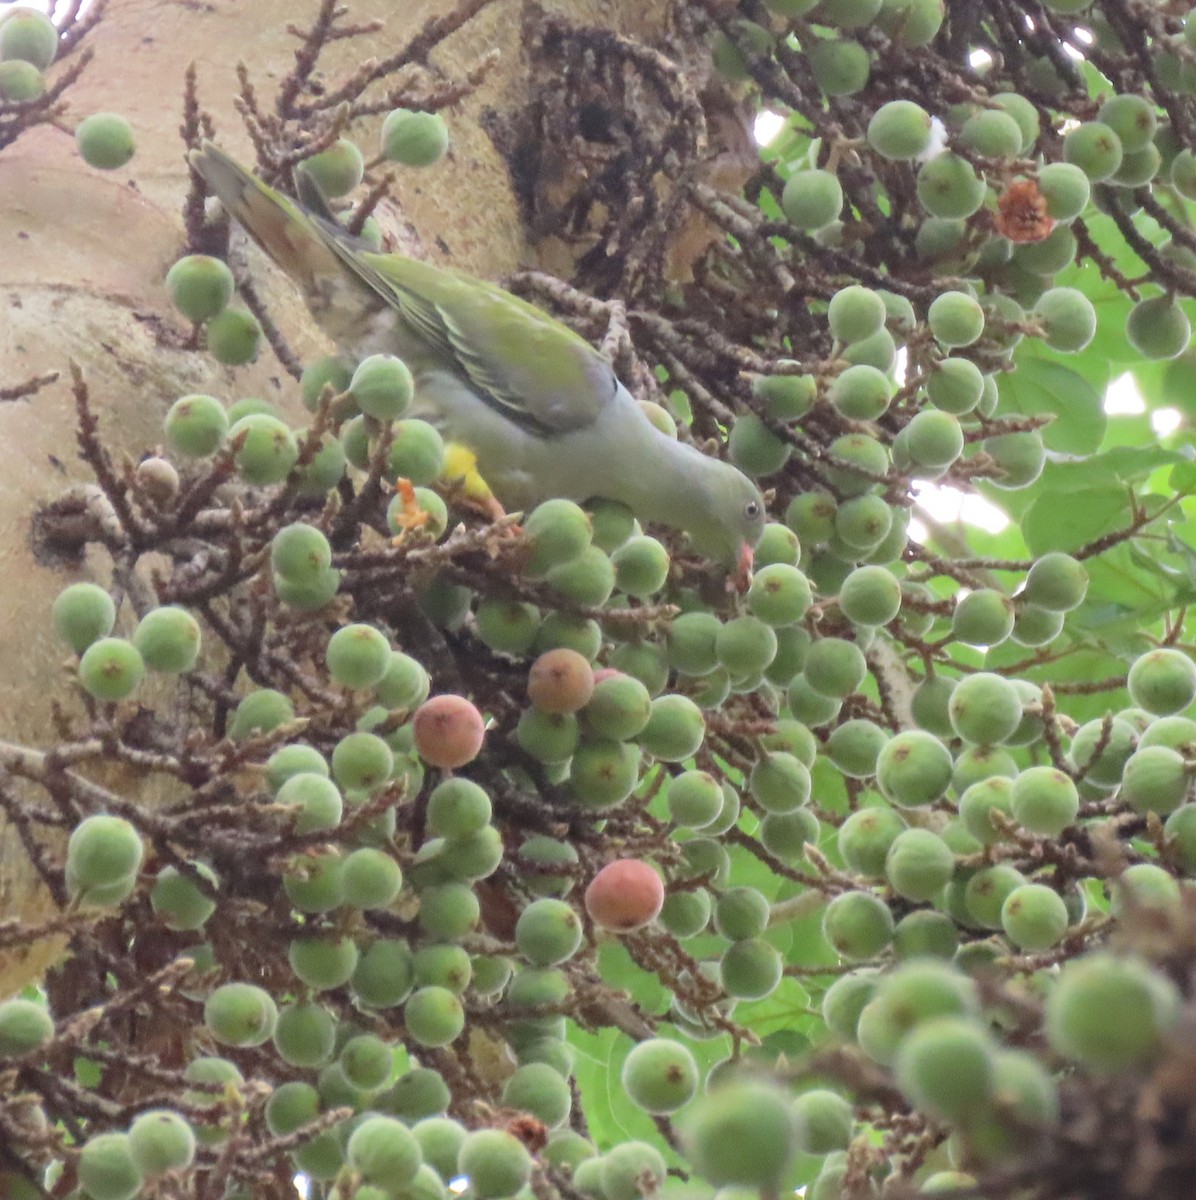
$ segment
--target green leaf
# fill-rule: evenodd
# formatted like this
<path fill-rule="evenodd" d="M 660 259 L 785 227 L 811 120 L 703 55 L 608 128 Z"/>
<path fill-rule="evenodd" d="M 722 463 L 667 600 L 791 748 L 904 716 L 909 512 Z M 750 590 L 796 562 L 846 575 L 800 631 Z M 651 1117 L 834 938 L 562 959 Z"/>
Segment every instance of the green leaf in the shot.
<path fill-rule="evenodd" d="M 1178 463 L 1171 472 L 1168 480 L 1170 490 L 1186 494 L 1196 491 L 1196 462 L 1188 461 L 1183 461 Z"/>
<path fill-rule="evenodd" d="M 1075 491 L 1045 491 L 1039 495 L 1028 511 L 1023 527 L 1027 545 L 1036 557 L 1053 550 L 1073 552 L 1102 536 L 1117 529 L 1128 517 L 1128 495 L 1120 485 L 1093 487 Z"/>
<path fill-rule="evenodd" d="M 808 1050 L 811 1044 L 811 1038 L 793 1028 L 786 1028 L 767 1035 L 762 1040 L 762 1045 L 771 1053 L 788 1056 L 792 1060 L 797 1060 Z"/>
<path fill-rule="evenodd" d="M 783 220 L 784 216 L 777 197 L 768 189 L 762 189 L 758 201 L 762 213 L 768 220 Z"/>
<path fill-rule="evenodd" d="M 575 1050 L 574 1075 L 585 1101 L 586 1114 L 592 1138 L 599 1151 L 605 1151 L 622 1141 L 640 1139 L 656 1142 L 655 1129 L 649 1117 L 629 1102 L 621 1086 L 620 1078 L 623 1062 L 630 1047 L 630 1041 L 616 1029 L 605 1029 L 595 1034 L 569 1027 L 569 1041 Z"/>
<path fill-rule="evenodd" d="M 805 160 L 811 149 L 811 139 L 790 121 L 777 132 L 771 140 L 760 148 L 761 159 L 777 164 L 783 178 L 787 178 L 797 164 Z"/>
<path fill-rule="evenodd" d="M 1178 537 L 1175 528 L 1170 528 L 1167 535 L 1167 548 L 1179 563 L 1172 576 L 1175 583 L 1175 592 L 1170 599 L 1172 607 L 1191 604 L 1196 595 L 1196 550 Z M 1131 550 L 1140 553 L 1142 557 L 1149 560 L 1149 556 L 1138 547 L 1132 545 Z"/>
<path fill-rule="evenodd" d="M 603 981 L 611 987 L 627 991 L 635 1003 L 648 1012 L 658 1014 L 667 1010 L 671 994 L 662 984 L 654 973 L 646 971 L 634 962 L 622 942 L 611 940 L 601 944 L 598 949 L 597 960 L 598 972 Z"/>
<path fill-rule="evenodd" d="M 1017 369 L 1002 376 L 999 381 L 1000 411 L 1028 416 L 1051 414 L 1055 419 L 1042 430 L 1043 440 L 1048 450 L 1072 454 L 1089 454 L 1095 452 L 1103 439 L 1107 419 L 1101 404 L 1101 394 L 1093 384 L 1076 370 L 1041 356 L 1027 354 L 1018 358 Z"/>
<path fill-rule="evenodd" d="M 974 555 L 983 557 L 1001 559 L 1023 559 L 1027 557 L 1026 548 L 1019 524 L 1011 521 L 1005 528 L 994 533 L 976 526 L 966 526 L 967 545 Z"/>
<path fill-rule="evenodd" d="M 770 901 L 774 900 L 783 881 L 771 871 L 769 867 L 743 846 L 731 846 L 729 850 L 732 864 L 729 882 L 733 886 L 745 886 L 757 889 Z"/>
<path fill-rule="evenodd" d="M 774 1053 L 785 1053 L 796 1059 L 810 1043 L 803 1027 L 819 1022 L 819 1018 L 809 1013 L 810 996 L 795 978 L 785 978 L 769 996 L 761 1000 L 739 1003 L 735 1009 L 735 1020 L 750 1028 L 759 1036 L 766 1039 L 766 1043 Z M 782 1039 L 776 1043 L 765 1035 L 776 1035 Z"/>
<path fill-rule="evenodd" d="M 94 1089 L 99 1087 L 103 1078 L 103 1068 L 101 1064 L 93 1060 L 83 1057 L 75 1057 L 73 1065 L 74 1072 L 77 1083 L 81 1086 L 88 1089 Z"/>
<path fill-rule="evenodd" d="M 1167 591 L 1159 571 L 1152 569 L 1144 571 L 1132 544 L 1122 544 L 1085 563 L 1090 578 L 1088 601 L 1080 614 L 1086 622 L 1095 626 L 1100 606 L 1111 607 L 1122 613 L 1140 613 L 1166 601 Z"/>
<path fill-rule="evenodd" d="M 1066 686 L 1073 683 L 1087 690 L 1106 680 L 1115 680 L 1125 674 L 1125 662 L 1122 656 L 1110 653 L 1102 648 L 1081 646 L 1068 653 L 1061 655 L 1049 663 L 1027 668 L 1019 676 L 1040 685 L 1049 683 L 1055 691 L 1055 698 L 1058 709 L 1080 723 L 1100 716 L 1110 709 L 1116 711 L 1125 706 L 1127 700 L 1124 688 L 1117 687 L 1106 690 L 1071 692 Z"/>
<path fill-rule="evenodd" d="M 1047 462 L 1037 488 L 1043 491 L 1066 492 L 1107 485 L 1114 481 L 1129 485 L 1139 483 L 1159 468 L 1188 462 L 1188 455 L 1156 445 L 1118 445 L 1102 453 L 1079 460 Z"/>
<path fill-rule="evenodd" d="M 601 1153 L 626 1140 L 643 1140 L 652 1143 L 673 1163 L 679 1163 L 677 1155 L 664 1141 L 653 1119 L 630 1102 L 621 1084 L 622 1066 L 633 1044 L 625 1034 L 609 1028 L 594 1034 L 576 1027 L 570 1022 L 568 1039 L 575 1052 L 574 1076 L 585 1102 L 585 1111 L 591 1138 Z M 699 1042 L 683 1036 L 667 1025 L 661 1028 L 661 1036 L 670 1037 L 685 1044 L 694 1055 L 703 1079 L 714 1064 L 727 1056 L 731 1040 L 725 1035 Z"/>
<path fill-rule="evenodd" d="M 844 778 L 823 756 L 819 755 L 812 769 L 813 794 L 817 796 L 820 808 L 830 812 L 847 812 L 849 808 L 849 799 Z"/>

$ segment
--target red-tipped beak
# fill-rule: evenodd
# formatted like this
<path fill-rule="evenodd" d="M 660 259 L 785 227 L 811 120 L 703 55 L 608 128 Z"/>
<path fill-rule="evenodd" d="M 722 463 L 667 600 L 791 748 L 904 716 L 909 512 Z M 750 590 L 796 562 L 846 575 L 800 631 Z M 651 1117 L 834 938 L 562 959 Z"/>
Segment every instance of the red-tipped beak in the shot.
<path fill-rule="evenodd" d="M 747 590 L 752 581 L 754 558 L 754 548 L 748 543 L 743 541 L 739 551 L 734 579 L 736 590 L 743 592 Z"/>

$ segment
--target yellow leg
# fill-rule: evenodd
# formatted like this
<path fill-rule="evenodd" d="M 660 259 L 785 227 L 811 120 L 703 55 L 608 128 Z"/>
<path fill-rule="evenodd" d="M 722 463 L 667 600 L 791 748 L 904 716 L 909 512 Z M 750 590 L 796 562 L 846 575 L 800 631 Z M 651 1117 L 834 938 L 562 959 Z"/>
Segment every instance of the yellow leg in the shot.
<path fill-rule="evenodd" d="M 487 517 L 494 522 L 506 517 L 505 511 L 478 470 L 476 457 L 472 451 L 458 443 L 450 443 L 446 450 L 445 466 L 441 476 L 446 486 L 452 489 L 453 500 Z"/>
<path fill-rule="evenodd" d="M 481 487 L 477 487 L 471 479 L 461 480 L 457 498 L 461 504 L 478 512 L 493 522 L 499 522 L 507 517 L 505 509 L 475 472 L 474 479 Z M 509 526 L 509 532 L 516 534 L 522 531 L 518 526 Z"/>

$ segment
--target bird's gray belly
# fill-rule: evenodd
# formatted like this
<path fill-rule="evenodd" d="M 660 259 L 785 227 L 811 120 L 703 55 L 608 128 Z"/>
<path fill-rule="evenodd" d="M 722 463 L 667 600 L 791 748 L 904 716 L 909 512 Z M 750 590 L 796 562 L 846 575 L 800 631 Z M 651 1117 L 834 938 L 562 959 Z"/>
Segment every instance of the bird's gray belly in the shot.
<path fill-rule="evenodd" d="M 476 455 L 479 473 L 507 510 L 524 510 L 548 498 L 563 498 L 582 501 L 600 493 L 592 463 L 579 462 L 577 450 L 585 450 L 588 439 L 586 432 L 569 434 L 567 450 L 563 438 L 539 438 L 512 423 L 475 394 L 457 377 L 443 370 L 417 373 L 415 396 L 410 414 L 434 425 L 445 439 L 465 445 Z"/>
<path fill-rule="evenodd" d="M 415 377 L 415 394 L 408 415 L 434 424 L 444 439 L 466 445 L 477 457 L 479 472 L 506 510 L 524 511 L 548 498 L 564 498 L 581 502 L 595 497 L 621 498 L 604 487 L 610 480 L 609 462 L 595 430 L 574 431 L 565 437 L 539 438 L 510 421 L 471 390 L 470 385 L 458 375 L 429 360 L 428 348 L 417 338 L 403 336 L 386 305 L 356 330 L 356 337 L 348 339 L 356 359 L 375 353 L 396 354 L 406 362 Z"/>

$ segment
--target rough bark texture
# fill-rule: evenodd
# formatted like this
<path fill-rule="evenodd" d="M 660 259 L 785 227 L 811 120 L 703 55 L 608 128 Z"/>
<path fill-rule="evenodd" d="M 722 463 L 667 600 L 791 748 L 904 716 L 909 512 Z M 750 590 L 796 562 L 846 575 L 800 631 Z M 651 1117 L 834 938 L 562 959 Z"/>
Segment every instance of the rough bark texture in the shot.
<path fill-rule="evenodd" d="M 89 42 L 96 57 L 69 94 L 68 125 L 94 111 L 120 111 L 138 130 L 138 152 L 125 169 L 100 173 L 83 164 L 66 129 L 39 126 L 0 154 L 0 291 L 6 311 L 0 326 L 0 388 L 52 369 L 62 377 L 30 399 L 0 406 L 0 443 L 9 449 L 0 500 L 0 734 L 4 740 L 42 746 L 50 740 L 51 701 L 64 674 L 64 654 L 47 621 L 49 606 L 63 585 L 88 576 L 92 565 L 55 562 L 36 552 L 29 536 L 35 508 L 86 475 L 75 456 L 73 405 L 66 368 L 72 358 L 83 368 L 108 444 L 138 455 L 158 442 L 163 414 L 175 397 L 205 391 L 229 401 L 254 394 L 278 401 L 287 393 L 288 376 L 267 348 L 255 366 L 224 371 L 208 355 L 185 349 L 186 328 L 167 303 L 161 279 L 185 246 L 181 213 L 187 181 L 179 133 L 185 68 L 196 63 L 202 104 L 212 114 L 221 143 L 251 161 L 248 143 L 233 105 L 238 60 L 246 63 L 264 103 L 291 65 L 295 42 L 285 24 L 307 24 L 317 7 L 313 0 L 183 0 L 114 0 Z M 451 75 L 460 76 L 488 50 L 499 50 L 499 63 L 479 91 L 447 114 L 454 144 L 449 159 L 426 171 L 406 171 L 399 188 L 403 212 L 389 214 L 393 228 L 430 256 L 493 278 L 538 263 L 538 250 L 526 239 L 505 164 L 479 122 L 484 112 L 502 119 L 526 103 L 528 88 L 523 8 L 510 0 L 496 0 L 433 52 L 432 59 Z M 52 915 L 53 905 L 30 868 L 14 829 L 0 824 L 0 913 L 34 922 Z M 385 19 L 373 45 L 379 57 L 400 45 L 430 17 L 454 10 L 445 0 L 397 5 L 391 0 L 361 0 L 351 6 L 354 20 Z M 549 6 L 576 21 L 643 35 L 663 18 L 665 4 L 640 0 L 574 0 Z M 292 287 L 273 270 L 265 293 L 276 319 L 301 357 L 320 352 L 323 345 Z M 0 996 L 36 976 L 59 951 L 58 941 L 0 959 Z M 337 45 L 322 63 L 327 76 L 357 65 L 359 41 Z"/>

